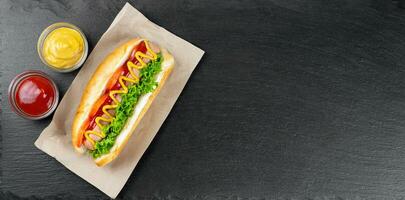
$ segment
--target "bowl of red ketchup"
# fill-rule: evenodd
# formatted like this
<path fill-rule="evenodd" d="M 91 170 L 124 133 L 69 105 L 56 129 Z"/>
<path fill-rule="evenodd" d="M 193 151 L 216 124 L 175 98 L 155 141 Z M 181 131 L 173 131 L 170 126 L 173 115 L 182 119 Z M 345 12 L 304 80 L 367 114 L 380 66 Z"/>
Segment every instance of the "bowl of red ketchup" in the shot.
<path fill-rule="evenodd" d="M 50 115 L 56 108 L 58 103 L 59 97 L 59 93 L 56 85 L 48 75 L 40 71 L 33 70 L 29 70 L 17 75 L 11 82 L 9 87 L 8 94 L 10 104 L 14 111 L 19 115 L 27 119 L 35 120 L 42 119 Z"/>

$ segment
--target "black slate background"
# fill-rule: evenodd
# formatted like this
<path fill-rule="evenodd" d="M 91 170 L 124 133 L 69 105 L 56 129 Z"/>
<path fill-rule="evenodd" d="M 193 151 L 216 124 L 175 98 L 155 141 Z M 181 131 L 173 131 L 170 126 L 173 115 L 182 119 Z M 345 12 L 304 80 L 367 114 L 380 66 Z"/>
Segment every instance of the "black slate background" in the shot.
<path fill-rule="evenodd" d="M 364 199 L 403 199 L 405 195 L 405 10 L 398 8 L 393 0 L 359 0 L 328 1 L 320 0 L 233 0 L 229 1 L 150 0 L 130 2 L 151 20 L 203 49 L 206 53 L 158 134 L 120 194 L 119 199 Z M 12 113 L 7 102 L 7 86 L 16 74 L 28 69 L 41 69 L 52 76 L 64 94 L 76 73 L 58 74 L 45 68 L 36 54 L 36 42 L 41 31 L 52 22 L 67 21 L 83 28 L 92 48 L 124 5 L 125 1 L 47 1 L 43 0 L 25 1 L 0 0 L 1 135 L 0 182 L 1 186 L 0 199 L 109 199 L 105 195 L 66 169 L 56 161 L 34 147 L 33 143 L 50 119 L 38 121 L 27 121 Z"/>

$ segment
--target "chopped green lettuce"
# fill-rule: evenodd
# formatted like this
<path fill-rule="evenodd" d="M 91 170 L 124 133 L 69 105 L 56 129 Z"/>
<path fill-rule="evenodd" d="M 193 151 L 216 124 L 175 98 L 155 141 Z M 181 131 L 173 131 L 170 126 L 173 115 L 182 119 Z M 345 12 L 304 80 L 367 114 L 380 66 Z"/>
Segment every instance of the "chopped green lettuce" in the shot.
<path fill-rule="evenodd" d="M 139 82 L 128 87 L 128 93 L 121 95 L 121 101 L 115 111 L 115 117 L 111 123 L 103 127 L 102 131 L 105 133 L 106 137 L 95 144 L 95 149 L 91 153 L 94 158 L 97 158 L 103 155 L 108 153 L 114 144 L 117 137 L 120 133 L 127 121 L 130 116 L 132 115 L 139 98 L 144 94 L 154 91 L 158 84 L 155 80 L 155 76 L 162 70 L 161 65 L 163 58 L 160 52 L 157 56 L 157 59 L 150 62 L 140 71 Z"/>

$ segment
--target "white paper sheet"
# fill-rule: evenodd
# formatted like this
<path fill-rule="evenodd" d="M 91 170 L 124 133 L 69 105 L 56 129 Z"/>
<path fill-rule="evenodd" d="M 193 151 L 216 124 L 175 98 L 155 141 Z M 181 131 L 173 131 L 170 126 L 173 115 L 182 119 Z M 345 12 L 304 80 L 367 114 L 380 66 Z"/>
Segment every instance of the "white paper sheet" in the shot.
<path fill-rule="evenodd" d="M 112 198 L 116 197 L 123 187 L 143 154 L 151 142 L 171 110 L 187 81 L 205 52 L 150 21 L 146 17 L 133 7 L 127 3 L 116 17 L 108 29 L 103 35 L 99 41 L 76 77 L 60 103 L 49 126 L 45 128 L 35 143 L 35 146 L 56 159 L 70 170 Z M 81 98 L 82 92 L 95 70 L 105 57 L 116 48 L 128 40 L 136 37 L 140 37 L 145 38 L 169 50 L 175 59 L 175 66 L 172 73 L 134 133 L 126 146 L 117 159 L 103 167 L 97 167 L 90 156 L 86 154 L 79 154 L 75 152 L 71 144 L 71 133 L 72 121 Z"/>

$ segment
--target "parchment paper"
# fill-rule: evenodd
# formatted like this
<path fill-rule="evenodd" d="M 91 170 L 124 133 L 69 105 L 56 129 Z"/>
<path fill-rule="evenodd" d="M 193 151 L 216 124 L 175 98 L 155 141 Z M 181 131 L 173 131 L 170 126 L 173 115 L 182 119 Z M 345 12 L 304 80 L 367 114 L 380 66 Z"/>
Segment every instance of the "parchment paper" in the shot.
<path fill-rule="evenodd" d="M 112 198 L 115 198 L 123 187 L 132 172 L 143 154 L 149 145 L 166 118 L 185 85 L 190 76 L 204 53 L 201 49 L 178 37 L 148 20 L 143 14 L 127 3 L 116 17 L 108 29 L 103 35 L 99 41 L 76 77 L 60 103 L 49 126 L 45 128 L 35 143 L 36 147 L 53 157 L 73 172 Z M 109 164 L 103 167 L 97 167 L 90 156 L 86 154 L 79 154 L 75 152 L 71 144 L 71 133 L 72 121 L 83 91 L 88 81 L 97 67 L 104 58 L 117 47 L 132 38 L 139 36 L 148 39 L 169 50 L 173 55 L 175 59 L 175 66 L 173 72 L 152 104 L 126 146 L 119 156 Z"/>

